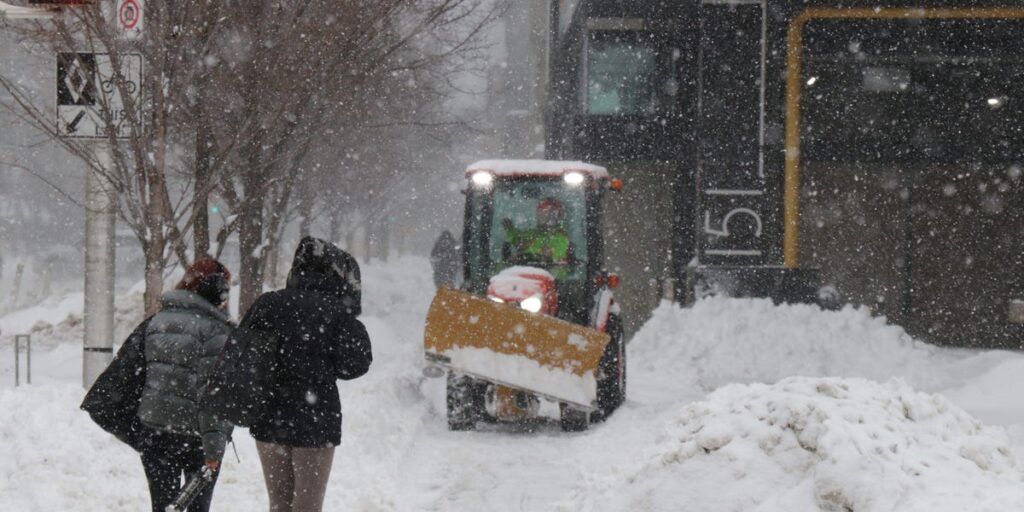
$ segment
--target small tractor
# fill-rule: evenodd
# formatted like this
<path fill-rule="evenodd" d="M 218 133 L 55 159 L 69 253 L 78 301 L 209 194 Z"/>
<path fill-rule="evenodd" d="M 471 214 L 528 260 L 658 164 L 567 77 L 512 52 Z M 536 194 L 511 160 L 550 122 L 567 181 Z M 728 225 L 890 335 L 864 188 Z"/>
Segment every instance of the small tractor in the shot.
<path fill-rule="evenodd" d="M 620 310 L 613 293 L 620 277 L 603 269 L 602 198 L 607 191 L 621 189 L 621 181 L 610 178 L 604 167 L 582 163 L 538 160 L 486 160 L 471 165 L 466 169 L 467 186 L 462 249 L 463 273 L 462 289 L 440 288 L 428 312 L 424 342 L 427 375 L 447 376 L 447 417 L 450 430 L 474 430 L 479 422 L 515 422 L 540 417 L 541 399 L 558 405 L 562 430 L 578 432 L 607 417 L 626 399 L 626 354 Z"/>

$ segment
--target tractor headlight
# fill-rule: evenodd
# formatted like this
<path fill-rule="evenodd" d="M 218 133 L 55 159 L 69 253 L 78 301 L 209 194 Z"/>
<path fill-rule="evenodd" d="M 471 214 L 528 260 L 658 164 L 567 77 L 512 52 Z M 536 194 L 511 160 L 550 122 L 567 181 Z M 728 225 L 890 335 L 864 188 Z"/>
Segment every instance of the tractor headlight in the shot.
<path fill-rule="evenodd" d="M 584 174 L 577 172 L 567 172 L 563 177 L 566 184 L 574 186 L 582 184 L 585 180 Z"/>
<path fill-rule="evenodd" d="M 476 186 L 482 188 L 490 186 L 494 179 L 494 176 L 490 172 L 482 171 L 478 171 L 480 172 L 473 173 L 470 178 L 472 183 Z"/>
<path fill-rule="evenodd" d="M 525 310 L 533 313 L 537 313 L 541 310 L 543 303 L 540 297 L 535 296 L 524 299 L 520 304 L 520 307 Z"/>

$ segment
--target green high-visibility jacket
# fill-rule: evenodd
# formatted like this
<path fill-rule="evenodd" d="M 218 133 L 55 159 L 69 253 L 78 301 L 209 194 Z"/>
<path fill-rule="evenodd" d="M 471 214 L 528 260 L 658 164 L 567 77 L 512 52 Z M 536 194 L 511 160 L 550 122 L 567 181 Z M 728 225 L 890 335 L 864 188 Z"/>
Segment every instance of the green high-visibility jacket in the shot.
<path fill-rule="evenodd" d="M 570 243 L 567 234 L 561 230 L 525 229 L 515 229 L 507 233 L 508 240 L 516 254 L 535 256 L 540 260 L 554 263 L 567 262 L 569 258 Z"/>

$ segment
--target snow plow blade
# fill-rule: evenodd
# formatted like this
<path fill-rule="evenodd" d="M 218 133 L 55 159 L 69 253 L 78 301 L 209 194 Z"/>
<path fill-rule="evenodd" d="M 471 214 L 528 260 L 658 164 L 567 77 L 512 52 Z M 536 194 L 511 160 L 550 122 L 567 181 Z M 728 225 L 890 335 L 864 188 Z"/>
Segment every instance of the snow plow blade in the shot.
<path fill-rule="evenodd" d="M 438 291 L 429 310 L 425 329 L 424 346 L 428 363 L 499 384 L 528 391 L 556 401 L 568 403 L 593 411 L 596 401 L 596 377 L 601 356 L 610 339 L 606 333 L 555 318 L 532 313 L 509 305 L 496 302 L 462 291 L 443 288 Z"/>

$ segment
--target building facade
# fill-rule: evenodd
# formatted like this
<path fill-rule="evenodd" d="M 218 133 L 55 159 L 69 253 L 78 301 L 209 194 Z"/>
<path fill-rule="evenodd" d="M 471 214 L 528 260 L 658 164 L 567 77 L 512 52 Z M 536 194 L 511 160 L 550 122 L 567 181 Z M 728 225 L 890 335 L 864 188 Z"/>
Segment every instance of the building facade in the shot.
<path fill-rule="evenodd" d="M 672 281 L 679 302 L 693 296 L 694 288 L 721 287 L 740 294 L 772 296 L 779 300 L 815 300 L 823 288 L 836 292 L 840 302 L 864 305 L 924 340 L 966 346 L 1019 347 L 1024 338 L 1018 301 L 1024 298 L 1024 198 L 1021 171 L 1024 148 L 1024 40 L 1024 8 L 1010 1 L 684 0 L 677 1 L 565 0 L 551 4 L 551 65 L 546 149 L 548 158 L 575 158 L 602 163 L 625 180 L 628 192 L 609 207 L 609 267 L 619 268 L 636 327 L 656 304 L 658 284 Z"/>

